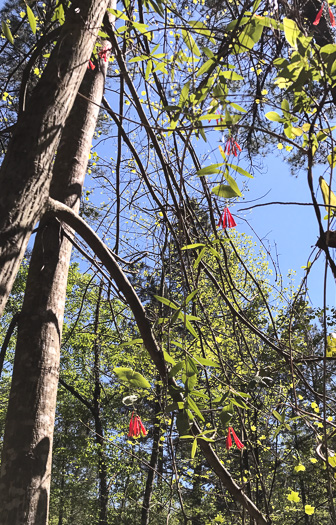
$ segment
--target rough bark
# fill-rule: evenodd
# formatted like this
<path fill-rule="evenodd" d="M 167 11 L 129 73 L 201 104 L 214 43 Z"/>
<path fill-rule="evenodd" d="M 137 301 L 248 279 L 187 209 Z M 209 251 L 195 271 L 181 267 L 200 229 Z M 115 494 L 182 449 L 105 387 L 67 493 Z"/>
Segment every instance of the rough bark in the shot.
<path fill-rule="evenodd" d="M 1 315 L 12 287 L 18 268 L 25 251 L 31 231 L 39 219 L 48 196 L 52 170 L 52 164 L 61 131 L 75 99 L 79 87 L 84 76 L 101 23 L 108 4 L 108 0 L 84 0 L 72 2 L 56 45 L 41 78 L 34 89 L 26 107 L 19 117 L 9 144 L 8 149 L 0 170 L 0 315 Z"/>
<path fill-rule="evenodd" d="M 32 254 L 23 306 L 19 322 L 17 343 L 10 397 L 7 415 L 1 466 L 0 493 L 1 508 L 0 525 L 45 525 L 48 520 L 48 514 L 53 434 L 59 369 L 60 347 L 68 271 L 72 244 L 63 234 L 62 225 L 55 219 L 49 216 L 42 218 Z M 102 59 L 95 71 L 88 70 L 80 88 L 82 96 L 78 96 L 64 128 L 56 157 L 50 191 L 52 197 L 66 204 L 77 213 L 93 136 L 103 92 L 107 64 Z"/>

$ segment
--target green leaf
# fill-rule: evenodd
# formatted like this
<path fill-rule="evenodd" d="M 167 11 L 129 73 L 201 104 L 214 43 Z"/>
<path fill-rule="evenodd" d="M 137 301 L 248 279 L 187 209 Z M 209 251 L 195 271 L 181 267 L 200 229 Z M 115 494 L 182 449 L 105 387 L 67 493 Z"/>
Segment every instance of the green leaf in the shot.
<path fill-rule="evenodd" d="M 148 32 L 148 25 L 146 24 L 141 23 L 133 21 L 132 22 L 133 27 L 139 31 L 139 32 L 143 34 Z"/>
<path fill-rule="evenodd" d="M 120 380 L 128 383 L 132 386 L 138 388 L 150 389 L 150 384 L 140 373 L 135 371 L 130 368 L 124 367 L 115 367 L 113 370 Z"/>
<path fill-rule="evenodd" d="M 328 461 L 330 465 L 334 468 L 336 467 L 336 455 L 332 455 L 334 456 L 328 456 Z"/>
<path fill-rule="evenodd" d="M 228 174 L 228 171 L 225 175 L 225 177 L 231 188 L 238 196 L 242 197 L 242 195 L 235 180 Z"/>
<path fill-rule="evenodd" d="M 294 48 L 297 48 L 297 39 L 300 34 L 300 31 L 295 21 L 288 18 L 283 18 L 283 22 L 285 37 L 290 46 Z"/>
<path fill-rule="evenodd" d="M 233 416 L 234 412 L 233 404 L 230 401 L 230 404 L 229 404 L 224 407 L 223 408 L 219 415 L 219 417 L 220 421 L 224 428 L 227 424 L 230 421 Z"/>
<path fill-rule="evenodd" d="M 29 6 L 27 6 L 27 15 L 29 23 L 33 33 L 36 34 L 36 20 L 33 12 Z"/>
<path fill-rule="evenodd" d="M 179 434 L 184 436 L 189 433 L 190 430 L 189 425 L 189 420 L 187 415 L 186 412 L 181 412 L 177 414 L 176 419 L 176 424 Z"/>
<path fill-rule="evenodd" d="M 245 113 L 248 111 L 239 105 L 235 103 L 231 102 L 230 105 L 230 106 L 238 111 Z"/>
<path fill-rule="evenodd" d="M 194 356 L 194 359 L 199 363 L 204 366 L 208 366 L 218 368 L 222 367 L 221 366 L 220 364 L 208 359 L 196 356 Z"/>
<path fill-rule="evenodd" d="M 108 8 L 107 11 L 114 15 L 117 19 L 121 19 L 129 22 L 130 21 L 128 17 L 119 10 L 111 8 Z"/>
<path fill-rule="evenodd" d="M 284 423 L 285 419 L 285 412 L 284 412 L 281 414 L 275 410 L 273 412 L 274 417 L 282 424 Z"/>
<path fill-rule="evenodd" d="M 132 63 L 139 62 L 141 61 L 148 60 L 150 57 L 146 55 L 142 55 L 135 57 L 132 58 L 127 62 Z"/>
<path fill-rule="evenodd" d="M 185 326 L 189 332 L 193 335 L 194 338 L 198 338 L 198 335 L 196 331 L 191 324 L 186 318 L 185 320 Z M 182 313 L 181 316 L 183 315 Z"/>
<path fill-rule="evenodd" d="M 195 290 L 188 295 L 184 302 L 185 305 L 187 305 L 195 296 L 198 292 L 197 288 L 196 290 Z"/>
<path fill-rule="evenodd" d="M 290 108 L 289 103 L 285 98 L 284 100 L 282 100 L 281 104 L 281 108 L 283 112 L 289 112 Z"/>
<path fill-rule="evenodd" d="M 199 177 L 201 177 L 204 175 L 211 175 L 214 173 L 220 173 L 220 171 L 221 170 L 217 169 L 225 163 L 222 162 L 218 164 L 211 164 L 210 166 L 206 166 L 206 168 L 203 168 L 195 172 Z"/>
<path fill-rule="evenodd" d="M 194 263 L 193 267 L 195 268 L 193 269 L 196 269 L 201 261 L 206 252 L 206 247 L 204 247 L 200 252 L 197 258 Z"/>
<path fill-rule="evenodd" d="M 283 119 L 277 112 L 271 111 L 267 113 L 266 112 L 265 117 L 268 119 L 272 121 L 281 122 L 283 122 Z"/>
<path fill-rule="evenodd" d="M 244 80 L 244 77 L 243 77 L 235 72 L 233 71 L 221 71 L 220 76 L 221 77 L 222 77 L 229 80 L 236 81 Z"/>
<path fill-rule="evenodd" d="M 173 365 L 173 367 L 176 363 L 174 359 L 165 351 L 163 349 L 163 353 L 165 361 Z"/>
<path fill-rule="evenodd" d="M 2 30 L 7 40 L 13 45 L 14 43 L 14 39 L 9 27 L 6 23 L 7 22 L 2 21 Z"/>
<path fill-rule="evenodd" d="M 159 297 L 161 296 L 154 295 L 154 298 L 158 300 L 160 302 L 176 310 L 178 309 L 178 305 L 177 307 L 173 302 L 169 300 L 164 297 Z"/>
<path fill-rule="evenodd" d="M 174 365 L 172 369 L 171 369 L 169 373 L 169 377 L 174 377 L 183 367 L 184 369 L 185 363 L 183 361 L 179 361 L 176 365 Z"/>
<path fill-rule="evenodd" d="M 201 243 L 197 243 L 195 244 L 191 244 L 186 246 L 182 248 L 182 250 L 186 250 L 193 249 L 200 247 L 205 247 L 205 244 Z"/>
<path fill-rule="evenodd" d="M 245 170 L 239 166 L 228 163 L 227 162 L 227 166 L 230 167 L 236 171 L 240 174 L 249 178 L 253 179 L 253 176 Z"/>
<path fill-rule="evenodd" d="M 198 373 L 197 367 L 194 361 L 191 357 L 187 356 L 186 361 L 186 375 L 189 377 Z"/>
<path fill-rule="evenodd" d="M 248 408 L 248 407 L 244 401 L 242 399 L 239 403 L 237 400 L 233 399 L 231 401 L 233 405 L 234 405 L 242 409 L 243 409 L 247 410 Z"/>
<path fill-rule="evenodd" d="M 197 438 L 195 438 L 192 445 L 191 456 L 191 458 L 192 460 L 195 456 L 197 449 Z"/>
<path fill-rule="evenodd" d="M 240 196 L 241 194 L 236 193 L 229 185 L 224 185 L 220 184 L 212 189 L 211 192 L 220 197 L 225 198 L 232 198 Z"/>
<path fill-rule="evenodd" d="M 201 413 L 197 405 L 190 395 L 188 395 L 186 400 L 189 408 L 196 414 L 201 421 L 204 421 L 204 418 Z"/>
<path fill-rule="evenodd" d="M 188 392 L 192 392 L 197 382 L 197 374 L 195 374 L 190 377 L 186 378 L 185 385 L 186 389 Z"/>
<path fill-rule="evenodd" d="M 188 98 L 190 85 L 190 84 L 189 80 L 183 87 L 181 91 L 178 106 L 181 107 L 185 104 L 185 103 Z"/>
<path fill-rule="evenodd" d="M 187 31 L 183 29 L 181 29 L 182 36 L 185 43 L 187 47 L 188 47 L 192 54 L 200 58 L 201 54 L 196 43 L 190 33 L 190 32 Z"/>
<path fill-rule="evenodd" d="M 131 346 L 134 345 L 139 344 L 143 344 L 143 339 L 139 338 L 138 338 L 120 344 L 119 347 Z"/>
<path fill-rule="evenodd" d="M 248 18 L 249 22 L 245 27 L 241 34 L 238 36 L 238 40 L 239 44 L 234 47 L 234 53 L 241 53 L 249 50 L 253 48 L 256 43 L 258 42 L 261 37 L 263 30 L 263 24 L 260 24 L 257 19 L 249 20 Z"/>
<path fill-rule="evenodd" d="M 327 207 L 326 208 L 328 215 L 332 216 L 336 214 L 336 197 L 335 195 L 323 177 L 322 176 L 319 178 L 319 182 L 321 189 L 322 193 L 324 202 Z M 328 207 L 332 205 L 332 208 Z"/>
<path fill-rule="evenodd" d="M 152 73 L 153 67 L 153 62 L 152 60 L 148 60 L 145 73 L 145 80 L 148 80 L 151 73 Z"/>
<path fill-rule="evenodd" d="M 209 59 L 197 70 L 196 77 L 198 77 L 207 72 L 216 62 L 216 59 L 217 58 L 213 57 Z"/>

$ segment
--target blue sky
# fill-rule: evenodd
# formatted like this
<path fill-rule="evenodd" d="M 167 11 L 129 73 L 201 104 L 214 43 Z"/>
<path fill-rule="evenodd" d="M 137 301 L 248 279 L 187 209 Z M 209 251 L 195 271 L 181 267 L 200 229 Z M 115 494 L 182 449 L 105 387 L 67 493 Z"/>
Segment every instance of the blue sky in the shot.
<path fill-rule="evenodd" d="M 275 201 L 290 201 L 307 202 L 311 201 L 307 185 L 306 174 L 300 172 L 297 177 L 292 177 L 288 166 L 282 159 L 286 155 L 281 152 L 277 151 L 263 160 L 264 166 L 262 173 L 258 173 L 253 180 L 249 180 L 248 184 L 249 190 L 244 192 L 244 200 L 240 199 L 233 209 L 237 224 L 237 230 L 252 236 L 259 245 L 259 241 L 253 233 L 253 229 L 270 250 L 274 259 L 278 261 L 281 272 L 286 282 L 286 276 L 289 270 L 297 271 L 295 282 L 298 285 L 304 273 L 302 266 L 306 266 L 308 258 L 318 238 L 318 227 L 314 212 L 313 207 L 281 206 L 277 205 L 260 207 L 249 211 L 238 211 L 250 205 Z M 308 282 L 310 297 L 314 306 L 321 306 L 323 302 L 324 261 L 322 256 L 312 269 Z M 333 280 L 330 274 L 327 299 L 330 306 L 335 306 L 336 300 Z M 315 170 L 315 184 L 324 169 L 318 165 Z M 5 4 L 4 0 L 0 0 L 0 8 Z M 320 195 L 319 202 L 322 200 Z"/>

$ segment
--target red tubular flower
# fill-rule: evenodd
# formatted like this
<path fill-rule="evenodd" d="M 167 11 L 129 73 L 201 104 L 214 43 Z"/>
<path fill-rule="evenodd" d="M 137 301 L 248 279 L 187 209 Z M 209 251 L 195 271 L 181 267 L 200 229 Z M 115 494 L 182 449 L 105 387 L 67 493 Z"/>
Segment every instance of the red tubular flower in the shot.
<path fill-rule="evenodd" d="M 321 19 L 323 13 L 324 7 L 326 2 L 324 1 L 321 6 L 320 10 L 319 10 L 313 23 L 314 26 L 318 25 Z M 329 5 L 328 4 L 328 9 L 330 20 L 332 27 L 336 27 L 336 23 L 335 18 Z"/>
<path fill-rule="evenodd" d="M 138 416 L 135 416 L 134 429 L 134 437 L 139 437 L 140 433 L 139 420 Z"/>
<path fill-rule="evenodd" d="M 336 25 L 335 17 L 334 16 L 329 5 L 328 4 L 328 8 L 330 19 L 330 20 L 332 27 L 335 27 Z"/>
<path fill-rule="evenodd" d="M 92 60 L 89 60 L 89 62 L 87 68 L 93 70 L 95 69 L 95 65 L 93 64 Z"/>
<path fill-rule="evenodd" d="M 98 53 L 99 57 L 103 59 L 106 63 L 107 61 L 107 53 L 109 50 L 109 48 L 105 48 L 103 49 Z"/>
<path fill-rule="evenodd" d="M 229 427 L 228 430 L 228 434 L 226 440 L 226 449 L 229 450 L 232 446 L 232 441 L 231 432 L 236 445 L 239 450 L 240 450 L 245 447 L 244 446 L 243 444 L 237 436 L 233 428 L 234 427 Z"/>
<path fill-rule="evenodd" d="M 139 421 L 140 431 L 142 435 L 142 437 L 145 437 L 147 434 L 147 432 L 140 418 L 138 418 Z"/>
<path fill-rule="evenodd" d="M 324 2 L 323 2 L 321 7 L 317 14 L 315 19 L 313 23 L 313 25 L 318 25 L 322 16 L 323 12 L 324 4 Z"/>
<path fill-rule="evenodd" d="M 100 58 L 102 58 L 106 63 L 108 59 L 107 54 L 111 49 L 112 46 L 111 45 L 108 41 L 104 48 L 100 50 L 98 54 Z"/>
<path fill-rule="evenodd" d="M 231 427 L 228 427 L 228 432 L 226 440 L 226 449 L 229 450 L 232 446 L 231 429 Z"/>
<path fill-rule="evenodd" d="M 223 229 L 235 227 L 236 225 L 236 223 L 230 212 L 228 208 L 226 207 L 223 212 L 219 220 L 217 227 L 223 226 L 222 227 Z"/>
<path fill-rule="evenodd" d="M 234 156 L 237 156 L 238 155 L 238 151 L 241 152 L 242 150 L 240 146 L 237 141 L 235 141 L 231 136 L 226 142 L 224 148 L 224 152 L 228 155 L 230 155 L 231 152 Z"/>
<path fill-rule="evenodd" d="M 132 437 L 134 432 L 134 422 L 133 418 L 134 412 L 132 412 L 132 414 L 129 425 L 129 430 L 128 437 Z"/>
<path fill-rule="evenodd" d="M 138 438 L 141 434 L 141 436 L 144 437 L 148 434 L 139 416 L 138 415 L 134 415 L 134 412 L 132 412 L 131 420 L 130 420 L 128 437 Z"/>
<path fill-rule="evenodd" d="M 244 445 L 237 436 L 233 428 L 231 426 L 231 431 L 236 445 L 239 450 L 240 450 L 245 447 L 244 446 Z"/>

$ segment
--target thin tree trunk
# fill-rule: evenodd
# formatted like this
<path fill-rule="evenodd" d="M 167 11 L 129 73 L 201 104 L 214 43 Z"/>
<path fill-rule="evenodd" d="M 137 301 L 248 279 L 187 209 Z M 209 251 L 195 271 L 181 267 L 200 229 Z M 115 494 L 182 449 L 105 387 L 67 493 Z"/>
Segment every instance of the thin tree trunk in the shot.
<path fill-rule="evenodd" d="M 141 521 L 141 525 L 148 525 L 150 522 L 150 516 L 149 512 L 151 499 L 153 490 L 154 479 L 155 477 L 158 464 L 159 452 L 160 426 L 160 419 L 158 415 L 161 410 L 160 402 L 155 403 L 155 418 L 152 449 L 150 461 L 150 468 L 148 472 L 143 502 L 142 509 Z M 160 396 L 160 387 L 157 387 L 157 395 Z"/>
<path fill-rule="evenodd" d="M 102 288 L 102 281 L 99 288 L 99 294 L 96 308 L 95 321 L 94 366 L 93 372 L 94 378 L 94 393 L 92 402 L 95 427 L 95 437 L 98 449 L 98 464 L 99 486 L 99 525 L 107 525 L 108 492 L 107 483 L 107 479 L 106 458 L 104 452 L 104 445 L 103 428 L 101 419 L 100 398 L 101 391 L 100 382 L 100 347 L 98 339 L 99 316 Z"/>
<path fill-rule="evenodd" d="M 51 177 L 53 160 L 63 126 L 70 111 L 87 67 L 109 0 L 79 0 L 72 2 L 56 45 L 41 78 L 34 89 L 26 107 L 19 117 L 9 144 L 8 149 L 0 170 L 0 314 L 1 316 L 30 236 L 35 224 L 39 220 L 47 199 Z"/>
<path fill-rule="evenodd" d="M 68 271 L 72 245 L 62 234 L 62 224 L 46 215 L 42 220 L 35 242 L 29 270 L 24 302 L 20 317 L 11 391 L 6 422 L 0 479 L 1 525 L 46 525 L 48 518 L 53 433 L 59 370 L 60 347 Z M 78 96 L 64 128 L 55 162 L 51 193 L 55 199 L 68 204 L 74 211 L 78 211 L 83 182 L 102 95 L 107 64 L 101 59 L 95 71 L 87 71 L 80 89 L 85 98 Z"/>

